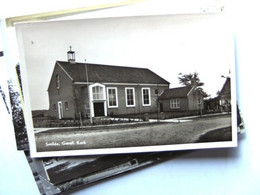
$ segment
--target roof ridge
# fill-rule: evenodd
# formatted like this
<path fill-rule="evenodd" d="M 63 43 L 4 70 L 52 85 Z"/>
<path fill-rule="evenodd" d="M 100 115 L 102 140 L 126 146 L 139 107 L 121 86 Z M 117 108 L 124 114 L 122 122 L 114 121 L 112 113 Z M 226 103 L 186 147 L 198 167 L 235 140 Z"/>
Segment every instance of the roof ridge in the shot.
<path fill-rule="evenodd" d="M 186 88 L 193 88 L 190 86 L 180 86 L 182 87 L 177 87 L 166 89 L 169 90 L 175 89 Z"/>
<path fill-rule="evenodd" d="M 81 65 L 86 65 L 84 64 L 90 65 L 105 66 L 115 67 L 130 68 L 139 69 L 143 69 L 151 71 L 149 68 L 137 67 L 126 66 L 118 65 L 103 64 L 93 63 L 77 62 L 72 64 L 73 65 L 78 65 L 76 64 Z M 62 61 L 58 60 L 55 62 L 59 63 L 57 62 L 66 63 L 70 64 L 69 63 L 68 61 Z"/>

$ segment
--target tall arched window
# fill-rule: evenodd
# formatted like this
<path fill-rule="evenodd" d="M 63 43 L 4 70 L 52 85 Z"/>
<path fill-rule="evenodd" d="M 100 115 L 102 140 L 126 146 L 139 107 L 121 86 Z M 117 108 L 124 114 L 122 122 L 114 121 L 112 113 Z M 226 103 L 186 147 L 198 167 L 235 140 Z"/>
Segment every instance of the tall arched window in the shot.
<path fill-rule="evenodd" d="M 96 86 L 92 88 L 93 100 L 103 100 L 104 98 L 104 91 L 102 86 Z"/>
<path fill-rule="evenodd" d="M 117 88 L 115 87 L 108 87 L 107 90 L 108 106 L 109 108 L 113 108 L 118 107 L 118 101 L 117 92 Z"/>
<path fill-rule="evenodd" d="M 150 92 L 150 88 L 142 88 L 142 100 L 143 106 L 151 106 L 151 101 Z"/>
<path fill-rule="evenodd" d="M 57 73 L 56 78 L 56 88 L 59 89 L 60 89 L 60 77 Z"/>
<path fill-rule="evenodd" d="M 103 85 L 99 83 L 96 83 L 89 86 L 89 101 L 90 115 L 93 117 L 103 116 L 107 116 L 107 105 L 105 89 L 105 85 Z"/>

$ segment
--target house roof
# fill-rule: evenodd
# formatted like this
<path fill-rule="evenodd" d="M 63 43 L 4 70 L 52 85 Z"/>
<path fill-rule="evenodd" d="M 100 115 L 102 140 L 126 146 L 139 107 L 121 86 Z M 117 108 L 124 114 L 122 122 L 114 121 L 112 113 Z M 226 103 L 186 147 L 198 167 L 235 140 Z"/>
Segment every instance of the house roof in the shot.
<path fill-rule="evenodd" d="M 56 64 L 58 64 L 74 82 L 87 82 L 86 72 L 86 68 L 88 73 L 88 82 L 92 82 L 123 83 L 132 83 L 153 84 L 169 84 L 169 82 L 164 79 L 150 70 L 146 68 L 139 68 L 119 66 L 106 65 L 83 63 L 71 63 L 63 61 L 57 61 Z"/>
<path fill-rule="evenodd" d="M 171 89 L 166 89 L 163 93 L 159 98 L 161 100 L 175 98 L 187 97 L 187 96 L 192 89 L 192 87 L 190 86 L 186 86 L 184 87 L 173 88 Z"/>
<path fill-rule="evenodd" d="M 230 94 L 231 93 L 230 86 L 230 79 L 231 78 L 227 77 L 225 82 L 220 92 L 219 91 L 219 95 L 223 95 Z"/>

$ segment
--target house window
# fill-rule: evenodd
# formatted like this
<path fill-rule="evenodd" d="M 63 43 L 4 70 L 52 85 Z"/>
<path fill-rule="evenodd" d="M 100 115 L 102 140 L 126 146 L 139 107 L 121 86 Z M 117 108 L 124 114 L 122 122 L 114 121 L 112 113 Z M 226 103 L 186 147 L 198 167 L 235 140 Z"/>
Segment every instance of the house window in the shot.
<path fill-rule="evenodd" d="M 60 89 L 60 77 L 57 73 L 56 78 L 56 88 L 59 89 Z"/>
<path fill-rule="evenodd" d="M 129 107 L 134 107 L 135 105 L 135 93 L 134 88 L 127 88 L 125 89 L 126 97 L 126 106 Z"/>
<path fill-rule="evenodd" d="M 143 106 L 150 106 L 151 105 L 150 94 L 150 88 L 142 88 L 142 100 Z"/>
<path fill-rule="evenodd" d="M 170 102 L 170 108 L 173 109 L 180 108 L 180 100 L 176 98 L 177 99 L 171 99 Z"/>
<path fill-rule="evenodd" d="M 53 104 L 53 111 L 56 111 L 56 104 Z"/>
<path fill-rule="evenodd" d="M 69 110 L 68 103 L 69 102 L 65 102 L 65 110 Z"/>
<path fill-rule="evenodd" d="M 108 105 L 108 107 L 112 108 L 114 107 L 118 107 L 117 92 L 117 88 L 113 87 L 113 88 L 111 87 L 109 88 L 107 88 Z"/>
<path fill-rule="evenodd" d="M 104 88 L 100 86 L 96 86 L 92 88 L 93 100 L 103 100 L 104 98 L 103 89 Z"/>

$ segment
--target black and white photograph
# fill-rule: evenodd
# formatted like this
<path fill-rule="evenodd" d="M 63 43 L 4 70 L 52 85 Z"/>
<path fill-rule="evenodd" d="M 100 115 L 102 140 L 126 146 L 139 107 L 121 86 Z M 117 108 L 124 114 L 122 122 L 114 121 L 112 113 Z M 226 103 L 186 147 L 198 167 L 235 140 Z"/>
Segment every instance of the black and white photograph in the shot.
<path fill-rule="evenodd" d="M 31 158 L 28 152 L 25 153 L 33 175 L 41 194 L 51 195 L 54 194 L 70 194 L 79 191 L 83 188 L 89 187 L 117 176 L 118 177 L 122 176 L 131 172 L 146 168 L 153 165 L 169 160 L 173 160 L 173 159 L 188 153 L 189 152 L 177 151 L 172 152 L 143 153 L 133 154 L 119 154 L 109 155 L 87 156 L 69 157 L 35 158 Z"/>
<path fill-rule="evenodd" d="M 19 51 L 21 59 L 21 70 L 24 94 L 24 100 L 31 153 L 32 157 L 96 154 L 105 154 L 162 151 L 208 148 L 235 147 L 237 143 L 236 104 L 235 87 L 234 37 L 224 17 L 220 14 L 182 14 L 174 15 L 123 17 L 24 23 L 16 25 Z"/>

